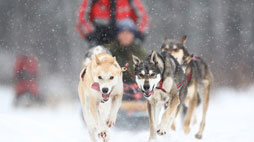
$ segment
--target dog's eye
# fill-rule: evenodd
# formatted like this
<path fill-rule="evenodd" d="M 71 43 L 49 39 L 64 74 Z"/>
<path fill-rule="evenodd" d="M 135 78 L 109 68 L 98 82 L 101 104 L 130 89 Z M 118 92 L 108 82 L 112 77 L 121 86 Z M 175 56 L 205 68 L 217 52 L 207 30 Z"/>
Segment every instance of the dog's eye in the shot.
<path fill-rule="evenodd" d="M 138 76 L 141 78 L 144 78 L 144 75 L 140 73 Z"/>
<path fill-rule="evenodd" d="M 97 78 L 101 80 L 103 78 L 101 76 L 97 76 L 99 77 Z"/>
<path fill-rule="evenodd" d="M 150 74 L 151 77 L 154 77 L 155 75 L 155 73 Z"/>
<path fill-rule="evenodd" d="M 113 80 L 115 78 L 112 76 L 110 76 L 110 80 Z"/>

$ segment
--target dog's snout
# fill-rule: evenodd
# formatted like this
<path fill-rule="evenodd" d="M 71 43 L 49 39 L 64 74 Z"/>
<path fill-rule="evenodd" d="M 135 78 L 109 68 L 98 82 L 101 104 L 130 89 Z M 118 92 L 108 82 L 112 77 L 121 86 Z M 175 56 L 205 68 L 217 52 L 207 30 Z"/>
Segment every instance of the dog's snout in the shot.
<path fill-rule="evenodd" d="M 149 90 L 150 88 L 149 84 L 145 84 L 143 87 L 145 91 Z"/>
<path fill-rule="evenodd" d="M 102 88 L 102 92 L 106 94 L 107 92 L 108 94 L 109 89 L 107 88 Z"/>

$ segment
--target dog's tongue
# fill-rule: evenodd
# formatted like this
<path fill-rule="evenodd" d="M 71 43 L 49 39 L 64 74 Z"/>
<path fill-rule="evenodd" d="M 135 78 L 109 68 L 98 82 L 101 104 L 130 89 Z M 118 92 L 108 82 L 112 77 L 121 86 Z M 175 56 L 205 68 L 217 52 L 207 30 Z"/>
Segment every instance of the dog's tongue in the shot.
<path fill-rule="evenodd" d="M 98 82 L 94 82 L 91 87 L 93 89 L 97 91 L 100 91 L 99 83 Z"/>
<path fill-rule="evenodd" d="M 153 95 L 154 93 L 154 91 L 145 91 L 146 95 L 147 94 Z"/>
<path fill-rule="evenodd" d="M 108 100 L 109 99 L 109 95 L 111 94 L 102 94 L 103 100 Z"/>
<path fill-rule="evenodd" d="M 94 82 L 91 87 L 93 89 L 100 92 L 100 87 L 98 82 Z M 103 100 L 107 101 L 109 99 L 109 95 L 111 94 L 102 94 Z"/>

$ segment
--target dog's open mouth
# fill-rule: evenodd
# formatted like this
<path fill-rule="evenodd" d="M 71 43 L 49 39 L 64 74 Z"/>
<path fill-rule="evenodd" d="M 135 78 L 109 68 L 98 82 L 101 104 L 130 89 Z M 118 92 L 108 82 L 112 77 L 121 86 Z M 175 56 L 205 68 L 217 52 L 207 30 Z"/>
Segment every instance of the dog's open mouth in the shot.
<path fill-rule="evenodd" d="M 103 102 L 103 103 L 109 100 L 110 93 L 111 93 L 113 89 L 111 89 L 111 92 L 107 94 L 102 93 L 102 98 L 103 98 L 101 102 Z M 100 92 L 100 87 L 98 82 L 94 82 L 91 87 L 93 89 L 99 92 Z"/>
<path fill-rule="evenodd" d="M 102 94 L 103 100 L 105 102 L 109 100 L 109 95 L 111 94 Z"/>
<path fill-rule="evenodd" d="M 154 94 L 154 91 L 143 91 L 145 97 L 149 97 Z"/>

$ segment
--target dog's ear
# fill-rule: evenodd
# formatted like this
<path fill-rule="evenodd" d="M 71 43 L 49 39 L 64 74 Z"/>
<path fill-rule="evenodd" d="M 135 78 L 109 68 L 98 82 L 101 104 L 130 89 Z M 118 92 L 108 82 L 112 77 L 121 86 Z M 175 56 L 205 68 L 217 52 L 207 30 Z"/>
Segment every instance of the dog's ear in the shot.
<path fill-rule="evenodd" d="M 187 35 L 184 35 L 181 40 L 181 42 L 185 47 L 186 43 Z"/>
<path fill-rule="evenodd" d="M 165 43 L 169 40 L 168 39 L 166 36 L 163 41 L 163 43 Z"/>
<path fill-rule="evenodd" d="M 96 54 L 95 57 L 97 65 L 99 65 L 101 62 L 97 56 Z"/>
<path fill-rule="evenodd" d="M 112 64 L 116 64 L 117 62 L 116 57 L 114 55 L 112 62 Z"/>
<path fill-rule="evenodd" d="M 137 65 L 141 63 L 141 61 L 137 56 L 133 55 L 132 56 L 132 57 L 134 65 Z"/>
<path fill-rule="evenodd" d="M 158 57 L 156 51 L 152 50 L 150 61 L 150 63 L 155 64 L 159 63 L 158 62 Z"/>
<path fill-rule="evenodd" d="M 80 73 L 80 80 L 83 80 L 86 72 L 86 67 L 84 67 L 86 66 L 82 67 L 82 69 Z"/>
<path fill-rule="evenodd" d="M 193 57 L 193 54 L 191 55 L 187 57 L 186 56 L 185 63 L 188 64 L 191 62 L 191 61 Z"/>

